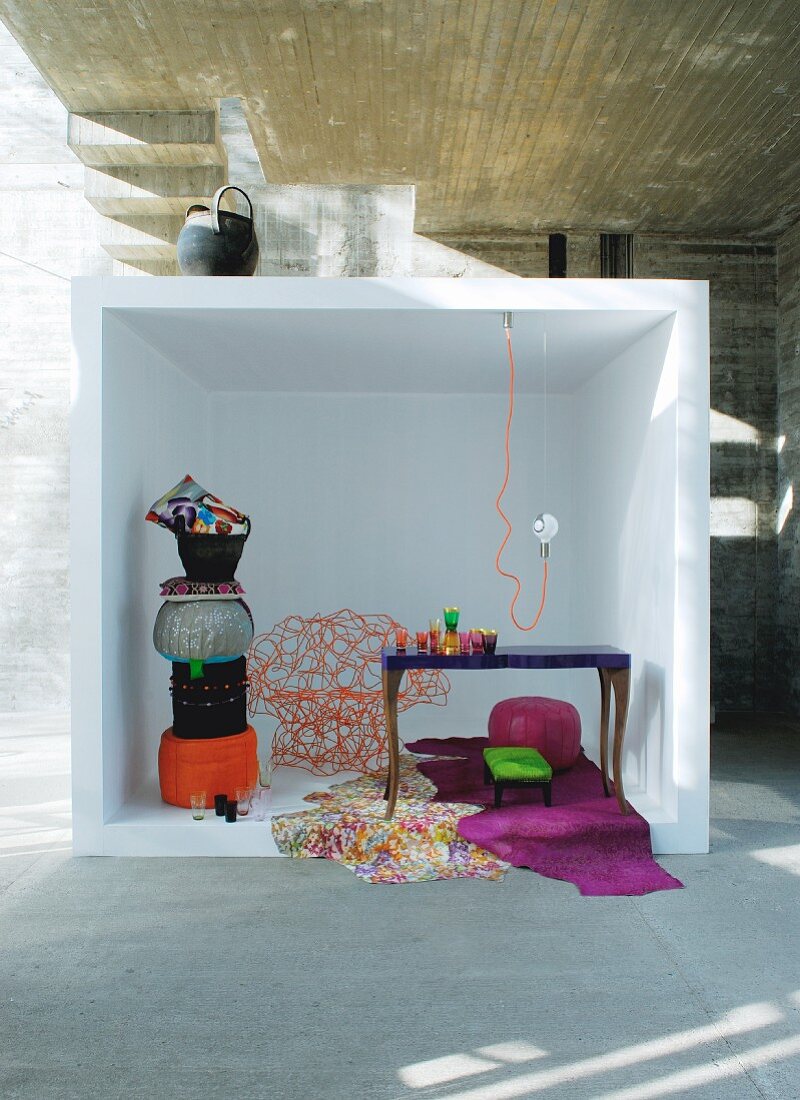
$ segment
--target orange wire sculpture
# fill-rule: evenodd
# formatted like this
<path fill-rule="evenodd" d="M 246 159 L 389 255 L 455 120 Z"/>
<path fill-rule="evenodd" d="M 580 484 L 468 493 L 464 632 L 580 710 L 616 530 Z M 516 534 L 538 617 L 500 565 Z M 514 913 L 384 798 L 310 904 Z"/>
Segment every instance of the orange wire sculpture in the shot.
<path fill-rule="evenodd" d="M 362 616 L 347 608 L 328 615 L 317 615 L 307 619 L 291 615 L 254 640 L 247 659 L 250 688 L 249 712 L 272 715 L 278 722 L 272 750 L 273 764 L 299 766 L 318 774 L 332 774 L 345 769 L 368 774 L 380 772 L 385 765 L 386 732 L 383 705 L 380 658 L 382 648 L 391 644 L 398 624 L 388 615 Z M 404 711 L 419 703 L 446 705 L 450 682 L 440 670 L 407 670 L 405 684 L 398 697 L 398 711 Z"/>
<path fill-rule="evenodd" d="M 506 526 L 506 533 L 498 550 L 495 561 L 495 568 L 499 574 L 515 581 L 515 592 L 510 605 L 510 614 L 512 621 L 517 628 L 525 632 L 530 632 L 536 627 L 542 615 L 546 600 L 548 576 L 548 564 L 545 559 L 540 605 L 534 620 L 530 626 L 525 626 L 516 619 L 515 607 L 521 592 L 521 582 L 518 576 L 503 569 L 500 563 L 501 556 L 512 533 L 512 524 L 502 507 L 502 502 L 510 477 L 510 434 L 514 409 L 515 379 L 515 367 L 510 328 L 506 328 L 506 338 L 510 370 L 509 393 L 509 406 L 505 432 L 505 477 L 495 502 L 496 509 Z"/>

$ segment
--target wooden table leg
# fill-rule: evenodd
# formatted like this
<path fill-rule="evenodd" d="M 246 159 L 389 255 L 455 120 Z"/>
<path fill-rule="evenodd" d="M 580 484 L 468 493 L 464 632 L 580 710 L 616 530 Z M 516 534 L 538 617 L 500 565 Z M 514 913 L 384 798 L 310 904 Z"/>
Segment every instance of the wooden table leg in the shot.
<path fill-rule="evenodd" d="M 622 751 L 626 728 L 630 688 L 630 668 L 618 668 L 609 670 L 611 685 L 614 693 L 615 713 L 613 751 L 613 775 L 616 795 L 620 810 L 622 814 L 628 814 L 628 807 L 623 788 L 622 771 Z"/>
<path fill-rule="evenodd" d="M 386 788 L 384 796 L 387 802 L 386 820 L 392 820 L 395 808 L 399 784 L 399 740 L 397 718 L 397 705 L 400 684 L 404 673 L 402 669 L 389 670 L 384 668 L 382 674 L 383 701 L 387 736 L 387 744 L 389 755 L 389 767 Z"/>
<path fill-rule="evenodd" d="M 630 684 L 630 668 L 598 668 L 601 687 L 600 756 L 600 764 L 605 795 L 610 798 L 610 791 L 608 767 L 608 742 L 610 707 L 610 701 L 612 690 L 614 698 L 613 775 L 616 796 L 621 813 L 628 814 L 628 806 L 624 794 L 622 775 L 622 751 L 626 729 Z"/>
<path fill-rule="evenodd" d="M 611 687 L 608 668 L 598 668 L 601 691 L 600 743 L 600 765 L 605 796 L 609 798 L 611 794 L 608 775 L 608 741 Z"/>

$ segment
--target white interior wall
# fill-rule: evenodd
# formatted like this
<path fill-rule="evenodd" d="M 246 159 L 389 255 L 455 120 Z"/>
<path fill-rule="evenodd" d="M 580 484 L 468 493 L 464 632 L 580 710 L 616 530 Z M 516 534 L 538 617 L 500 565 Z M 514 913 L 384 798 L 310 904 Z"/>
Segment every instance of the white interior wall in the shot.
<path fill-rule="evenodd" d="M 117 736 L 104 739 L 103 772 L 104 816 L 107 820 L 143 782 L 153 782 L 157 774 L 157 752 L 161 732 L 171 724 L 170 664 L 157 654 L 152 643 L 153 624 L 160 604 L 159 581 L 183 572 L 173 535 L 143 520 L 152 502 L 188 472 L 202 480 L 213 473 L 208 464 L 207 393 L 145 342 L 124 321 L 105 310 L 104 327 L 102 508 L 103 514 L 102 576 L 103 592 L 103 728 L 116 728 Z"/>
<path fill-rule="evenodd" d="M 239 569 L 259 633 L 289 614 L 309 615 L 349 607 L 361 613 L 387 612 L 414 630 L 448 603 L 461 605 L 464 625 L 495 626 L 504 644 L 610 643 L 634 651 L 632 702 L 626 744 L 626 780 L 630 790 L 647 791 L 667 809 L 675 809 L 671 771 L 662 767 L 671 752 L 670 685 L 664 678 L 673 658 L 668 602 L 674 595 L 674 577 L 651 567 L 674 522 L 674 463 L 665 463 L 660 447 L 674 438 L 674 405 L 651 423 L 671 322 L 658 325 L 572 395 L 517 394 L 512 435 L 512 474 L 503 504 L 515 527 L 502 563 L 524 580 L 516 617 L 530 623 L 539 599 L 542 565 L 529 525 L 536 512 L 547 508 L 559 517 L 545 614 L 533 634 L 516 630 L 507 611 L 514 586 L 493 568 L 504 528 L 493 506 L 504 472 L 503 439 L 508 399 L 494 394 L 210 393 L 199 386 L 121 320 L 106 310 L 105 336 L 113 346 L 104 392 L 104 408 L 130 410 L 123 427 L 105 432 L 106 508 L 122 510 L 107 531 L 127 530 L 122 557 L 115 539 L 104 555 L 104 586 L 124 597 L 103 609 L 114 645 L 104 675 L 104 721 L 122 714 L 123 737 L 104 761 L 105 815 L 110 816 L 142 783 L 155 783 L 158 737 L 169 721 L 168 666 L 151 647 L 152 623 L 159 604 L 157 582 L 181 569 L 172 536 L 139 525 L 151 500 L 186 472 L 252 515 L 254 527 Z M 569 699 L 580 709 L 588 752 L 598 757 L 598 683 L 594 670 L 489 676 L 449 673 L 452 687 L 446 708 L 416 707 L 401 716 L 403 738 L 483 735 L 492 704 L 514 694 L 547 694 Z M 275 729 L 274 719 L 260 715 L 254 722 L 265 745 Z M 543 448 L 545 415 L 548 429 L 547 476 Z"/>
<path fill-rule="evenodd" d="M 95 517 L 99 499 L 103 549 L 95 527 L 73 523 L 73 599 L 85 612 L 73 618 L 75 724 L 73 744 L 76 851 L 127 854 L 250 854 L 224 830 L 199 833 L 158 802 L 155 784 L 157 739 L 169 719 L 168 666 L 152 649 L 151 628 L 159 603 L 156 584 L 180 568 L 173 538 L 142 521 L 148 504 L 187 471 L 253 515 L 254 530 L 239 569 L 261 630 L 290 612 L 332 611 L 345 604 L 390 612 L 413 628 L 453 598 L 463 605 L 466 625 L 498 625 L 503 642 L 609 642 L 634 651 L 634 697 L 628 736 L 636 803 L 653 825 L 656 851 L 700 851 L 707 835 L 708 532 L 708 288 L 685 284 L 505 284 L 502 295 L 491 282 L 270 280 L 268 303 L 257 281 L 104 280 L 85 280 L 75 293 L 72 513 Z M 502 529 L 493 504 L 502 476 L 503 364 L 481 335 L 509 305 L 520 313 L 519 359 L 536 362 L 536 326 L 525 335 L 531 317 L 555 318 L 552 366 L 570 392 L 549 393 L 549 488 L 544 490 L 541 429 L 543 401 L 534 371 L 521 380 L 513 434 L 514 460 L 507 503 L 516 526 L 508 561 L 525 579 L 525 617 L 536 606 L 542 567 L 528 525 L 540 507 L 556 512 L 563 526 L 553 546 L 551 600 L 535 635 L 516 635 L 502 626 L 512 586 L 492 571 Z M 402 717 L 405 736 L 480 733 L 495 698 L 534 691 L 570 698 L 580 706 L 589 742 L 595 740 L 598 697 L 596 672 L 453 676 L 449 708 L 418 708 Z M 290 332 L 292 348 L 317 360 L 291 310 L 334 309 L 331 332 L 340 333 L 348 308 L 387 308 L 382 341 L 358 324 L 365 351 L 323 374 L 338 393 L 271 392 L 277 333 Z M 431 391 L 417 392 L 395 361 L 421 307 L 429 321 L 414 356 L 430 356 L 420 376 Z M 204 376 L 202 318 L 219 306 L 230 339 Z M 484 363 L 493 393 L 452 393 Z M 665 358 L 666 328 L 651 328 L 673 308 L 677 318 Z M 236 325 L 235 310 L 245 319 L 264 310 L 264 331 Z M 116 812 L 143 778 L 151 789 L 146 804 L 133 800 Z M 676 622 L 672 645 L 651 624 Z M 248 375 L 265 388 L 255 395 L 240 384 Z M 386 393 L 394 375 L 412 392 Z M 158 316 L 163 315 L 173 346 L 165 348 Z"/>
<path fill-rule="evenodd" d="M 516 631 L 507 612 L 514 584 L 495 573 L 494 560 L 505 529 L 493 506 L 504 475 L 503 439 L 508 399 L 496 394 L 331 394 L 250 393 L 213 395 L 211 432 L 214 491 L 250 514 L 254 525 L 239 570 L 260 633 L 290 614 L 328 613 L 346 606 L 360 613 L 389 613 L 412 630 L 423 628 L 447 603 L 461 606 L 463 626 L 497 627 L 501 644 L 564 643 L 570 640 L 572 455 L 570 397 L 552 396 L 546 404 L 549 427 L 549 470 L 547 508 L 558 515 L 563 529 L 553 547 L 552 577 L 545 613 L 534 636 Z M 539 601 L 543 565 L 529 525 L 545 504 L 542 435 L 545 402 L 541 396 L 526 394 L 517 398 L 512 436 L 512 475 L 503 504 L 515 527 L 502 564 L 523 578 L 523 594 L 516 608 L 519 620 L 531 622 Z M 564 692 L 570 677 L 563 673 L 475 675 L 452 672 L 452 689 L 445 709 L 420 705 L 401 715 L 401 733 L 407 741 L 419 736 L 482 735 L 492 702 L 516 693 Z M 271 736 L 275 722 L 262 718 L 255 722 L 261 736 Z M 232 429 L 215 431 L 215 422 Z"/>
<path fill-rule="evenodd" d="M 673 620 L 677 576 L 673 556 L 663 551 L 674 544 L 677 466 L 676 431 L 677 389 L 670 377 L 675 365 L 666 357 L 674 323 L 671 317 L 656 326 L 580 388 L 574 398 L 576 465 L 581 475 L 574 480 L 575 574 L 581 597 L 574 601 L 573 629 L 575 637 L 604 641 L 632 651 L 631 697 L 624 757 L 625 794 L 635 799 L 636 792 L 646 792 L 668 817 L 676 814 L 676 792 L 672 768 L 672 732 L 674 640 Z M 598 755 L 597 683 L 582 709 L 590 718 L 584 741 L 593 757 Z"/>

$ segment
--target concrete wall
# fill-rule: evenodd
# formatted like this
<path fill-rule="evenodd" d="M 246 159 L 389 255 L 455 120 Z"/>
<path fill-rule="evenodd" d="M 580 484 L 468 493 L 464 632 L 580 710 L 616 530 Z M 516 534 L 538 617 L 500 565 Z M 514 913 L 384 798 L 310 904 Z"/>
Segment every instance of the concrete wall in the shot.
<path fill-rule="evenodd" d="M 83 196 L 83 168 L 66 147 L 66 112 L 0 24 L 0 96 L 4 105 L 0 130 L 0 469 L 3 491 L 3 520 L 0 524 L 0 711 L 64 708 L 69 700 L 68 536 L 69 532 L 68 435 L 70 348 L 70 275 L 112 273 L 112 261 L 96 243 L 96 215 Z M 78 522 L 91 522 L 93 517 L 80 517 Z"/>
<path fill-rule="evenodd" d="M 67 508 L 67 428 L 69 361 L 69 277 L 78 274 L 138 273 L 111 259 L 98 244 L 105 222 L 83 198 L 83 168 L 66 146 L 67 112 L 5 30 L 0 25 L 0 77 L 5 113 L 0 129 L 0 276 L 4 280 L 0 307 L 0 465 L 10 521 L 0 527 L 3 610 L 0 621 L 0 711 L 64 706 L 68 703 Z M 775 701 L 773 650 L 775 645 L 774 594 L 778 584 L 775 535 L 776 465 L 775 265 L 773 249 L 744 242 L 637 237 L 636 274 L 647 277 L 706 278 L 711 282 L 712 403 L 719 420 L 712 450 L 712 493 L 718 501 L 719 534 L 712 539 L 712 697 L 720 708 L 770 707 Z M 238 159 L 230 135 L 226 137 L 231 177 L 253 188 L 263 230 L 262 271 L 285 274 L 521 275 L 547 276 L 547 237 L 511 234 L 432 241 L 413 233 L 412 188 L 275 188 L 263 182 L 245 147 Z M 598 234 L 568 234 L 568 274 L 575 276 L 599 276 Z M 786 532 L 780 553 L 788 565 Z"/>
<path fill-rule="evenodd" d="M 719 240 L 686 240 L 644 236 L 636 238 L 635 272 L 638 277 L 707 279 L 710 285 L 711 375 L 711 667 L 712 699 L 720 710 L 773 709 L 778 703 L 774 671 L 777 558 L 775 529 L 777 464 L 775 447 L 777 410 L 775 247 Z"/>
<path fill-rule="evenodd" d="M 800 252 L 800 223 L 778 240 L 778 371 L 779 433 L 778 538 L 779 595 L 777 617 L 777 655 L 778 681 L 785 709 L 800 714 Z"/>

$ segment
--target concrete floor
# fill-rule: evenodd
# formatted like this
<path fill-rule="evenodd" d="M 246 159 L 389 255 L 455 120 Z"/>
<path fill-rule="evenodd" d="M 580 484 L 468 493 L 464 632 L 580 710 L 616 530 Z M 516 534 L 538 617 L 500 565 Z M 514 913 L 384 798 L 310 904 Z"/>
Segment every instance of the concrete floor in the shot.
<path fill-rule="evenodd" d="M 423 1100 L 499 1100 L 526 1097 L 645 1099 L 664 1096 L 736 1100 L 747 1097 L 800 1098 L 800 948 L 798 944 L 800 722 L 744 715 L 719 723 L 714 738 L 712 855 L 662 858 L 688 888 L 635 899 L 582 899 L 573 886 L 513 870 L 502 883 L 460 881 L 389 887 L 366 885 L 330 862 L 276 860 L 73 860 L 66 851 L 64 734 L 57 722 L 38 726 L 38 742 L 14 744 L 14 724 L 0 724 L 0 758 L 18 778 L 0 790 L 0 1056 L 1 1098 L 186 1098 L 348 1100 L 419 1097 Z M 24 780 L 26 760 L 36 771 Z"/>

